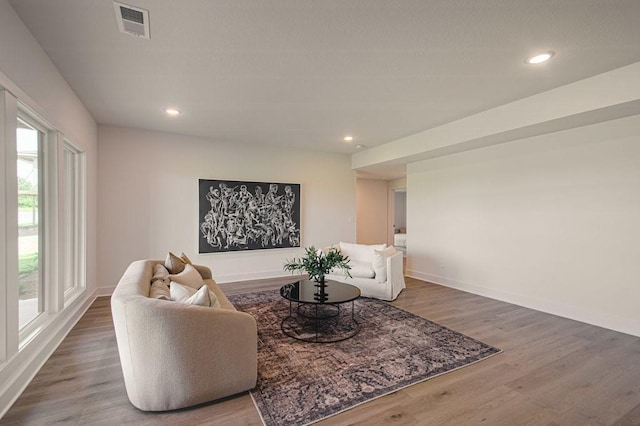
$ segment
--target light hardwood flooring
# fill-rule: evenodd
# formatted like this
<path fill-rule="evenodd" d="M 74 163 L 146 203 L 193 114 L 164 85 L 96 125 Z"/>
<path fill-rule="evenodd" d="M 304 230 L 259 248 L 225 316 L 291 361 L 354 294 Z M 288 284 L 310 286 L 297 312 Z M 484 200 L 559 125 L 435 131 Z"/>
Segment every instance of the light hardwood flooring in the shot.
<path fill-rule="evenodd" d="M 319 424 L 416 425 L 640 425 L 640 338 L 631 336 L 413 279 L 407 279 L 408 287 L 393 304 L 399 307 L 500 348 L 504 352 L 484 361 L 407 388 L 327 419 Z M 98 425 L 132 424 L 139 425 L 205 425 L 229 425 L 262 424 L 248 393 L 189 409 L 164 413 L 144 413 L 132 407 L 126 397 L 111 318 L 109 298 L 98 298 L 52 356 L 0 423 L 4 425 L 47 425 L 51 424 Z M 281 282 L 267 281 L 222 286 L 227 294 L 280 287 Z"/>

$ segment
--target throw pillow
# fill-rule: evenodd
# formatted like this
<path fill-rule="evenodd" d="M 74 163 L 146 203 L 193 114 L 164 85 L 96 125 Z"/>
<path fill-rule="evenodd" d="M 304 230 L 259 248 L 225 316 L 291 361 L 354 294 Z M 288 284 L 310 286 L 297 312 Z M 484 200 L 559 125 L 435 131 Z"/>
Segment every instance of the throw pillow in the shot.
<path fill-rule="evenodd" d="M 182 258 L 177 256 L 171 252 L 169 252 L 165 261 L 164 265 L 170 274 L 177 274 L 183 271 L 187 263 Z"/>
<path fill-rule="evenodd" d="M 159 279 L 153 282 L 150 288 L 150 292 L 149 297 L 158 299 L 167 300 L 171 300 L 170 291 L 169 287 L 165 281 Z"/>
<path fill-rule="evenodd" d="M 193 288 L 197 290 L 201 288 L 204 284 L 202 277 L 198 271 L 191 265 L 187 264 L 184 268 L 183 271 L 177 274 L 172 274 L 168 276 L 171 281 L 179 283 Z"/>
<path fill-rule="evenodd" d="M 168 270 L 161 264 L 159 263 L 154 265 L 154 271 L 153 276 L 151 280 L 152 283 L 157 280 L 164 280 L 168 278 L 169 274 Z M 168 281 L 166 284 L 168 285 Z"/>
<path fill-rule="evenodd" d="M 202 286 L 199 290 L 195 290 L 194 288 L 174 282 L 172 282 L 169 289 L 170 293 L 170 300 L 179 302 L 180 303 L 184 303 L 195 304 L 217 308 L 221 308 L 221 305 L 214 292 L 209 289 L 206 285 Z M 208 300 L 210 304 L 201 304 L 204 300 Z M 202 294 L 206 292 L 208 293 L 208 299 Z M 190 303 L 195 301 L 200 303 Z"/>
<path fill-rule="evenodd" d="M 374 250 L 373 261 L 373 268 L 375 272 L 375 277 L 377 282 L 382 283 L 387 281 L 387 270 L 386 266 L 387 262 L 387 258 L 396 253 L 395 248 L 391 246 L 380 250 Z"/>
<path fill-rule="evenodd" d="M 186 264 L 190 264 L 193 265 L 193 263 L 192 262 L 184 252 L 182 252 L 180 257 Z"/>
<path fill-rule="evenodd" d="M 199 290 L 195 290 L 194 288 L 172 281 L 170 287 L 171 300 L 181 303 L 186 304 L 205 306 L 211 306 L 210 296 L 208 287 L 202 286 Z"/>

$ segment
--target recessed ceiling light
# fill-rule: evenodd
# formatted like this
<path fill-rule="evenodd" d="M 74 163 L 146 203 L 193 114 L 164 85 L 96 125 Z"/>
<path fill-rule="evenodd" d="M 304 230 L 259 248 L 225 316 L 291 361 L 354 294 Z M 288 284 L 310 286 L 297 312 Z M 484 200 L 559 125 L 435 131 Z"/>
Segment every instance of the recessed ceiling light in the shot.
<path fill-rule="evenodd" d="M 539 64 L 547 61 L 553 57 L 554 56 L 554 52 L 548 51 L 550 52 L 545 52 L 528 58 L 525 62 L 528 64 Z"/>
<path fill-rule="evenodd" d="M 347 142 L 353 141 L 354 137 L 353 139 L 353 136 L 346 136 L 342 139 Z"/>
<path fill-rule="evenodd" d="M 358 144 L 354 147 L 357 149 L 362 149 L 366 147 L 366 146 L 362 144 Z"/>
<path fill-rule="evenodd" d="M 164 108 L 166 113 L 171 116 L 176 116 L 181 114 L 181 112 L 179 109 L 171 107 Z"/>

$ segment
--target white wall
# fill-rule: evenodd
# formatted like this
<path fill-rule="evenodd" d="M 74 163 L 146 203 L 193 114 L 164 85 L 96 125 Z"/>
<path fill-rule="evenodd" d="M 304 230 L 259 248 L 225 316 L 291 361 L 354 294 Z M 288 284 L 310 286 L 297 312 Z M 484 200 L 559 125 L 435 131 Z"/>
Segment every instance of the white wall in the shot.
<path fill-rule="evenodd" d="M 302 249 L 275 249 L 198 255 L 198 179 L 203 178 L 271 182 L 301 183 L 302 246 L 323 247 L 342 240 L 353 240 L 355 236 L 355 173 L 351 170 L 349 156 L 269 146 L 245 145 L 147 131 L 101 126 L 99 130 L 99 273 L 101 285 L 105 290 L 114 287 L 131 260 L 147 258 L 164 258 L 168 251 L 185 252 L 194 262 L 210 266 L 217 281 L 226 282 L 287 275 L 282 269 L 285 259 L 300 255 Z"/>
<path fill-rule="evenodd" d="M 375 244 L 388 243 L 388 229 L 389 225 L 388 210 L 388 182 L 383 180 L 363 179 L 357 179 L 357 229 L 356 242 L 362 244 Z"/>
<path fill-rule="evenodd" d="M 6 0 L 0 0 L 0 85 L 67 138 L 86 152 L 87 184 L 87 291 L 61 312 L 53 312 L 49 320 L 35 337 L 22 346 L 19 352 L 10 354 L 5 363 L 0 354 L 0 418 L 6 411 L 89 305 L 95 296 L 96 284 L 96 241 L 97 127 L 94 120 Z M 0 287 L 1 301 L 5 304 L 8 286 L 17 286 L 16 282 L 1 282 Z M 0 326 L 5 327 L 9 322 L 3 305 Z M 16 330 L 4 330 L 0 336 L 17 336 Z M 4 348 L 6 342 L 0 342 L 0 348 Z M 14 342 L 10 342 L 12 347 L 18 345 Z M 3 278 L 9 275 L 2 271 Z M 6 213 L 15 215 L 15 211 Z"/>
<path fill-rule="evenodd" d="M 412 231 L 408 263 L 408 275 L 628 333 L 640 336 L 640 266 L 638 245 L 640 234 L 640 115 L 418 162 L 408 166 L 408 227 Z"/>

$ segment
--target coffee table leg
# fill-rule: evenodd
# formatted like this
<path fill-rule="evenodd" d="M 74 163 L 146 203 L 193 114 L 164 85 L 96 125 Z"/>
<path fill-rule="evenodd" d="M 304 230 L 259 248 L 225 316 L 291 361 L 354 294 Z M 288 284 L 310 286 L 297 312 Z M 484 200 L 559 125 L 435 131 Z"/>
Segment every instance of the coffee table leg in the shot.
<path fill-rule="evenodd" d="M 297 340 L 315 343 L 334 343 L 348 339 L 358 334 L 360 330 L 359 324 L 355 317 L 355 300 L 351 301 L 352 307 L 351 330 L 348 335 L 336 338 L 329 338 L 326 334 L 320 337 L 320 322 L 331 318 L 335 318 L 336 326 L 346 325 L 342 324 L 340 313 L 341 309 L 340 305 L 328 304 L 321 307 L 330 306 L 337 309 L 338 314 L 330 317 L 324 317 L 320 315 L 320 305 L 316 303 L 312 310 L 316 316 L 307 315 L 299 311 L 300 307 L 306 304 L 297 302 L 296 317 L 293 316 L 293 302 L 289 299 L 289 316 L 282 319 L 280 324 L 282 332 L 286 335 Z M 301 337 L 294 328 L 284 326 L 289 321 L 293 321 L 293 327 L 300 326 L 298 315 L 304 317 L 308 320 L 313 321 L 315 330 L 308 330 L 312 332 L 309 338 Z M 344 316 L 342 319 L 347 320 Z"/>

